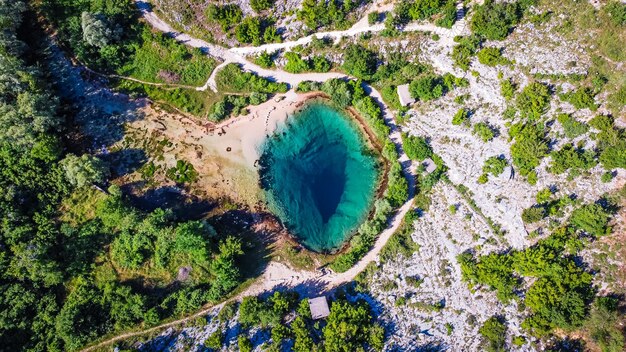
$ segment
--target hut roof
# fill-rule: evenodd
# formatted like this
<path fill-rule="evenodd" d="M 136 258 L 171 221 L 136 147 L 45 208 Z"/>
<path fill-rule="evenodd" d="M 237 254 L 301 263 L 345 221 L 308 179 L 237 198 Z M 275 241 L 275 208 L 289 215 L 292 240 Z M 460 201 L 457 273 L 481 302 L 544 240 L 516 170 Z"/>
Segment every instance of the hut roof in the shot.
<path fill-rule="evenodd" d="M 400 103 L 402 106 L 406 106 L 414 103 L 415 99 L 411 97 L 411 95 L 409 91 L 409 86 L 408 84 L 404 84 L 397 87 L 397 92 L 399 99 Z"/>
<path fill-rule="evenodd" d="M 327 317 L 330 313 L 327 301 L 325 296 L 321 296 L 315 298 L 309 299 L 309 303 L 312 319 L 319 319 Z"/>

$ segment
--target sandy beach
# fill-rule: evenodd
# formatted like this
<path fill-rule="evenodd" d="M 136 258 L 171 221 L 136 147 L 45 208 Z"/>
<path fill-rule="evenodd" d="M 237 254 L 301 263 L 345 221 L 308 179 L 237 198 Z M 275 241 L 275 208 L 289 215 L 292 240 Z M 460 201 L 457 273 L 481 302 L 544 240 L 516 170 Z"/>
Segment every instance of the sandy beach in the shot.
<path fill-rule="evenodd" d="M 277 95 L 265 103 L 250 107 L 247 114 L 229 119 L 216 125 L 209 124 L 203 125 L 201 121 L 168 113 L 150 106 L 144 109 L 143 118 L 128 124 L 128 132 L 132 134 L 135 141 L 164 138 L 172 143 L 172 149 L 167 153 L 152 156 L 166 169 L 175 165 L 177 160 L 186 160 L 194 166 L 199 176 L 192 188 L 197 195 L 213 199 L 226 198 L 238 203 L 253 206 L 265 199 L 259 185 L 259 178 L 257 166 L 263 142 L 297 110 L 308 100 L 318 95 L 318 93 L 300 94 L 291 91 L 284 94 Z"/>

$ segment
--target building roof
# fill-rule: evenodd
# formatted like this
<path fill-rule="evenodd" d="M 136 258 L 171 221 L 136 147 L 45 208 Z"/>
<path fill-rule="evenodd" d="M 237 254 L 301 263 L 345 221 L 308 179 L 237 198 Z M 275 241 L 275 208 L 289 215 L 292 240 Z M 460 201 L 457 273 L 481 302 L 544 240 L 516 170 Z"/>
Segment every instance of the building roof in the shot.
<path fill-rule="evenodd" d="M 428 158 L 424 160 L 422 164 L 425 168 L 425 171 L 429 174 L 436 170 L 437 168 L 437 166 L 432 159 Z"/>
<path fill-rule="evenodd" d="M 330 313 L 327 301 L 325 296 L 321 296 L 315 298 L 309 299 L 309 303 L 312 319 L 319 319 L 327 317 Z"/>
<path fill-rule="evenodd" d="M 411 97 L 409 90 L 409 86 L 408 84 L 404 84 L 397 87 L 397 92 L 399 99 L 400 103 L 402 106 L 406 106 L 414 103 L 415 99 Z"/>

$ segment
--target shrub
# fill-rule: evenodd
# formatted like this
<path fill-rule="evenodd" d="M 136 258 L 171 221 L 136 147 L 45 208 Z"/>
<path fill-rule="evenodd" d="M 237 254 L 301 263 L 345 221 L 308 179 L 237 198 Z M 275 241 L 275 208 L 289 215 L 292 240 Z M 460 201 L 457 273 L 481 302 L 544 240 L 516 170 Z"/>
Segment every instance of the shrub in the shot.
<path fill-rule="evenodd" d="M 451 56 L 456 66 L 466 71 L 470 68 L 471 59 L 478 49 L 480 45 L 480 40 L 474 36 L 468 37 L 458 37 L 454 40 L 459 43 L 454 47 Z"/>
<path fill-rule="evenodd" d="M 253 346 L 250 340 L 247 336 L 243 335 L 239 335 L 237 339 L 237 345 L 239 349 L 240 352 L 252 352 L 253 348 Z"/>
<path fill-rule="evenodd" d="M 557 174 L 561 174 L 571 168 L 576 169 L 581 169 L 586 170 L 591 168 L 597 164 L 594 153 L 590 151 L 587 151 L 576 148 L 571 144 L 566 144 L 559 150 L 551 153 L 552 163 L 550 167 L 550 171 Z"/>
<path fill-rule="evenodd" d="M 570 217 L 570 223 L 576 228 L 584 231 L 590 235 L 595 236 L 601 236 L 610 233 L 610 229 L 608 226 L 610 215 L 603 207 L 597 204 L 587 204 L 573 211 Z"/>
<path fill-rule="evenodd" d="M 506 2 L 496 2 L 492 0 L 486 0 L 483 5 L 475 6 L 473 15 L 470 21 L 470 29 L 476 34 L 490 40 L 502 40 L 506 38 L 511 30 L 519 21 L 521 17 L 521 10 L 519 6 L 516 2 L 512 3 Z"/>
<path fill-rule="evenodd" d="M 220 350 L 222 347 L 224 336 L 223 332 L 218 328 L 218 330 L 217 330 L 210 335 L 209 336 L 205 342 L 205 346 L 215 351 Z"/>
<path fill-rule="evenodd" d="M 587 108 L 593 111 L 596 111 L 598 107 L 595 102 L 594 95 L 595 95 L 591 89 L 587 87 L 582 87 L 572 92 L 566 93 L 561 95 L 561 98 L 571 103 L 575 108 L 580 109 Z"/>
<path fill-rule="evenodd" d="M 493 156 L 486 159 L 482 169 L 483 173 L 492 175 L 497 176 L 503 173 L 508 163 L 503 155 L 499 156 Z"/>
<path fill-rule="evenodd" d="M 404 151 L 411 160 L 416 160 L 420 161 L 432 156 L 433 152 L 431 147 L 428 143 L 423 137 L 415 136 L 408 135 L 407 133 L 402 133 L 402 139 L 403 147 Z"/>
<path fill-rule="evenodd" d="M 463 108 L 462 108 L 457 111 L 453 117 L 452 122 L 453 125 L 456 125 L 467 124 L 469 119 L 469 111 Z"/>
<path fill-rule="evenodd" d="M 269 9 L 273 4 L 273 0 L 250 0 L 250 5 L 254 11 L 258 13 L 259 12 Z"/>
<path fill-rule="evenodd" d="M 500 82 L 501 84 L 501 95 L 507 100 L 509 100 L 513 98 L 515 94 L 516 87 L 514 83 L 512 83 L 512 81 L 508 79 L 505 79 Z"/>
<path fill-rule="evenodd" d="M 368 24 L 371 25 L 375 24 L 375 23 L 379 22 L 380 18 L 380 13 L 376 11 L 375 11 L 368 13 Z"/>
<path fill-rule="evenodd" d="M 496 136 L 496 132 L 494 132 L 494 128 L 493 128 L 486 123 L 484 122 L 480 122 L 475 124 L 474 123 L 473 132 L 473 133 L 479 137 L 483 142 L 487 142 L 491 140 Z"/>
<path fill-rule="evenodd" d="M 361 79 L 367 79 L 375 73 L 378 59 L 375 53 L 367 49 L 355 44 L 350 44 L 345 50 L 344 57 L 343 68 L 348 74 Z"/>
<path fill-rule="evenodd" d="M 270 68 L 274 66 L 273 54 L 271 54 L 265 51 L 264 50 L 261 54 L 254 59 L 254 62 L 258 65 L 264 68 Z"/>
<path fill-rule="evenodd" d="M 494 47 L 486 47 L 482 49 L 476 54 L 480 63 L 489 66 L 494 66 L 508 63 L 508 60 L 503 57 L 501 53 L 501 49 Z"/>
<path fill-rule="evenodd" d="M 287 52 L 283 55 L 287 60 L 287 61 L 283 69 L 288 72 L 293 73 L 299 73 L 304 72 L 309 70 L 309 63 L 301 58 L 299 54 L 295 52 Z"/>
<path fill-rule="evenodd" d="M 550 93 L 547 86 L 537 82 L 533 82 L 524 87 L 517 99 L 517 105 L 523 117 L 533 120 L 537 119 L 544 113 L 548 106 L 550 98 Z"/>
<path fill-rule="evenodd" d="M 243 18 L 243 13 L 239 6 L 233 4 L 229 4 L 221 6 L 210 4 L 207 8 L 205 14 L 209 19 L 214 20 L 220 23 L 222 30 L 227 31 L 229 28 L 240 24 Z"/>
<path fill-rule="evenodd" d="M 479 332 L 483 337 L 485 341 L 486 345 L 486 351 L 493 352 L 502 352 L 506 351 L 506 343 L 507 327 L 503 319 L 499 317 L 493 316 L 486 320 L 484 324 L 480 327 Z"/>
<path fill-rule="evenodd" d="M 576 120 L 575 118 L 568 114 L 559 114 L 557 117 L 558 122 L 560 123 L 564 130 L 566 137 L 570 138 L 574 138 L 580 136 L 588 131 L 588 127 L 587 125 Z"/>
<path fill-rule="evenodd" d="M 532 207 L 530 208 L 524 209 L 522 213 L 522 220 L 526 223 L 528 224 L 537 222 L 541 220 L 547 215 L 546 210 L 542 207 Z"/>
<path fill-rule="evenodd" d="M 511 155 L 513 160 L 513 164 L 519 168 L 522 175 L 527 177 L 540 163 L 541 159 L 547 155 L 549 148 L 544 136 L 546 135 L 539 126 L 524 124 L 512 126 L 509 132 L 512 138 L 515 138 L 515 143 L 511 145 Z"/>
<path fill-rule="evenodd" d="M 425 101 L 433 100 L 442 96 L 445 92 L 445 88 L 441 78 L 434 75 L 427 75 L 411 82 L 409 86 L 409 91 L 412 97 L 418 100 Z"/>

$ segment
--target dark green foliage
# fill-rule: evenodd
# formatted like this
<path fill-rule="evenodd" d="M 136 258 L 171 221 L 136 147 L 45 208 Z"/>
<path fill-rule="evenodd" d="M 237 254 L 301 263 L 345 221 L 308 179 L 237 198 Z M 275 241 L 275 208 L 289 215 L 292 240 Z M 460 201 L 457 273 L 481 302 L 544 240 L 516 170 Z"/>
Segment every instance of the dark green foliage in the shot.
<path fill-rule="evenodd" d="M 239 335 L 237 341 L 237 345 L 239 349 L 240 352 L 252 352 L 253 348 L 253 346 L 249 338 L 248 338 L 244 335 Z"/>
<path fill-rule="evenodd" d="M 205 342 L 205 346 L 213 350 L 217 351 L 221 349 L 223 342 L 224 336 L 223 332 L 219 329 L 218 329 L 210 335 L 209 336 Z"/>
<path fill-rule="evenodd" d="M 626 134 L 624 131 L 613 126 L 613 118 L 605 115 L 598 115 L 590 121 L 590 125 L 594 128 L 600 131 L 596 136 L 598 144 L 598 149 L 600 153 L 599 159 L 605 169 L 609 170 L 617 168 L 626 168 Z"/>
<path fill-rule="evenodd" d="M 483 336 L 486 346 L 485 350 L 489 352 L 502 352 L 506 351 L 506 342 L 507 328 L 506 323 L 503 318 L 494 316 L 493 316 L 488 319 L 485 322 L 479 329 L 479 333 Z"/>
<path fill-rule="evenodd" d="M 488 285 L 492 288 L 498 289 L 498 298 L 510 299 L 513 289 L 519 289 L 517 275 L 528 276 L 536 278 L 526 293 L 524 303 L 532 314 L 523 322 L 522 326 L 538 336 L 546 334 L 556 328 L 569 329 L 581 326 L 588 312 L 588 306 L 594 295 L 591 274 L 580 268 L 572 258 L 565 255 L 565 248 L 580 248 L 580 241 L 572 230 L 564 226 L 554 231 L 549 237 L 522 251 L 511 251 L 506 253 L 481 256 L 477 261 L 471 254 L 465 253 L 458 257 L 464 279 L 472 284 L 479 283 Z"/>
<path fill-rule="evenodd" d="M 595 102 L 594 96 L 595 96 L 591 88 L 585 87 L 581 87 L 574 91 L 560 95 L 563 100 L 570 102 L 574 107 L 578 109 L 582 109 L 587 108 L 593 111 L 596 111 L 598 107 Z"/>
<path fill-rule="evenodd" d="M 496 136 L 497 130 L 496 130 L 488 124 L 484 122 L 479 122 L 473 125 L 473 133 L 480 138 L 483 142 L 487 142 L 490 141 Z"/>
<path fill-rule="evenodd" d="M 511 155 L 515 166 L 519 168 L 521 174 L 525 176 L 530 175 L 533 170 L 540 164 L 542 158 L 548 154 L 548 145 L 545 139 L 545 134 L 541 126 L 527 124 L 519 125 L 514 125 L 509 132 L 510 136 L 515 139 L 515 143 L 511 147 Z"/>
<path fill-rule="evenodd" d="M 504 156 L 493 156 L 486 159 L 482 169 L 484 173 L 493 175 L 497 176 L 503 173 L 508 163 Z"/>
<path fill-rule="evenodd" d="M 178 160 L 175 166 L 167 170 L 166 174 L 168 178 L 178 183 L 190 183 L 194 182 L 198 175 L 193 165 L 188 162 L 184 160 Z"/>
<path fill-rule="evenodd" d="M 585 327 L 590 333 L 591 338 L 600 347 L 603 352 L 618 352 L 623 351 L 626 346 L 624 336 L 619 321 L 621 316 L 618 310 L 618 299 L 611 297 L 597 297 L 591 310 L 590 315 L 585 323 Z"/>
<path fill-rule="evenodd" d="M 535 120 L 542 116 L 549 104 L 550 98 L 550 93 L 547 86 L 538 82 L 534 82 L 527 85 L 522 91 L 517 98 L 517 106 L 522 116 L 531 120 Z"/>
<path fill-rule="evenodd" d="M 476 34 L 490 40 L 501 40 L 505 39 L 514 26 L 521 20 L 522 10 L 517 2 L 498 2 L 491 0 L 486 0 L 483 5 L 475 6 L 473 15 L 470 21 L 470 29 Z"/>
<path fill-rule="evenodd" d="M 260 12 L 265 10 L 270 9 L 274 2 L 273 0 L 250 0 L 250 5 L 255 12 Z"/>
<path fill-rule="evenodd" d="M 441 78 L 434 75 L 426 75 L 411 82 L 409 86 L 409 91 L 412 97 L 418 100 L 427 101 L 435 99 L 440 97 L 444 94 L 446 89 L 443 82 Z"/>
<path fill-rule="evenodd" d="M 475 55 L 480 46 L 480 40 L 475 36 L 471 36 L 469 37 L 455 37 L 454 41 L 458 43 L 453 49 L 451 56 L 456 66 L 466 71 L 468 70 L 471 62 L 472 57 Z"/>
<path fill-rule="evenodd" d="M 586 133 L 589 129 L 587 125 L 576 120 L 575 118 L 568 114 L 558 114 L 557 119 L 563 128 L 565 133 L 566 137 L 570 138 L 574 138 Z"/>
<path fill-rule="evenodd" d="M 337 0 L 332 0 L 328 1 L 324 0 L 306 0 L 302 2 L 301 8 L 297 13 L 297 18 L 303 21 L 310 31 L 314 31 L 320 27 L 334 27 L 347 29 L 350 24 L 348 17 L 351 11 L 359 6 L 362 2 L 358 0 L 354 1 L 350 0 L 345 0 L 341 2 Z"/>
<path fill-rule="evenodd" d="M 566 144 L 559 150 L 551 153 L 552 163 L 549 169 L 552 173 L 560 174 L 571 168 L 577 170 L 587 170 L 595 166 L 597 163 L 594 152 L 587 150 L 576 148 L 571 144 Z"/>
<path fill-rule="evenodd" d="M 403 148 L 405 152 L 410 159 L 420 161 L 430 157 L 433 153 L 431 146 L 428 143 L 423 137 L 417 136 L 408 135 L 407 133 L 403 133 L 402 136 Z"/>
<path fill-rule="evenodd" d="M 344 61 L 342 67 L 348 74 L 361 79 L 369 79 L 375 72 L 378 60 L 375 53 L 367 49 L 355 44 L 350 44 L 345 50 L 343 59 Z"/>
<path fill-rule="evenodd" d="M 547 216 L 547 214 L 545 208 L 541 207 L 529 207 L 531 208 L 524 209 L 522 213 L 522 220 L 526 223 L 528 224 L 537 222 L 541 220 L 545 217 Z"/>
<path fill-rule="evenodd" d="M 309 71 L 321 72 L 325 72 L 329 71 L 331 67 L 331 63 L 326 57 L 321 55 L 315 56 L 310 59 L 306 60 L 302 59 L 298 53 L 294 52 L 288 52 L 284 54 L 287 61 L 284 67 L 285 71 L 293 73 L 299 73 Z"/>
<path fill-rule="evenodd" d="M 235 27 L 240 24 L 243 18 L 243 13 L 239 6 L 235 4 L 227 4 L 222 6 L 211 4 L 207 7 L 205 14 L 209 19 L 219 22 L 222 28 L 222 30 L 227 31 L 230 27 Z"/>
<path fill-rule="evenodd" d="M 368 304 L 364 301 L 358 301 L 354 304 L 347 301 L 339 300 L 332 303 L 329 315 L 327 319 L 327 324 L 323 330 L 323 340 L 324 351 L 330 352 L 353 351 L 363 349 L 365 345 L 375 345 L 371 347 L 380 347 L 381 335 L 384 336 L 384 330 L 379 329 L 372 321 L 372 316 Z"/>
<path fill-rule="evenodd" d="M 478 52 L 477 55 L 479 62 L 488 66 L 492 66 L 507 64 L 508 60 L 502 56 L 501 49 L 494 47 L 485 47 Z"/>
<path fill-rule="evenodd" d="M 266 43 L 280 41 L 280 37 L 277 33 L 273 23 L 266 19 L 263 19 L 259 17 L 246 17 L 239 23 L 235 29 L 235 35 L 238 41 L 242 43 L 251 43 L 256 46 Z"/>
<path fill-rule="evenodd" d="M 379 12 L 375 11 L 368 13 L 368 24 L 372 25 L 380 21 L 381 15 Z"/>
<path fill-rule="evenodd" d="M 602 236 L 610 233 L 610 229 L 608 226 L 610 215 L 603 207 L 597 204 L 587 204 L 573 211 L 570 218 L 570 221 L 573 226 L 593 236 Z"/>

